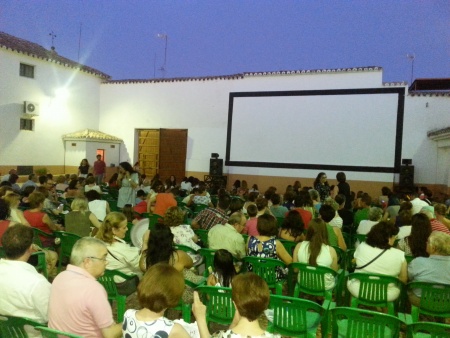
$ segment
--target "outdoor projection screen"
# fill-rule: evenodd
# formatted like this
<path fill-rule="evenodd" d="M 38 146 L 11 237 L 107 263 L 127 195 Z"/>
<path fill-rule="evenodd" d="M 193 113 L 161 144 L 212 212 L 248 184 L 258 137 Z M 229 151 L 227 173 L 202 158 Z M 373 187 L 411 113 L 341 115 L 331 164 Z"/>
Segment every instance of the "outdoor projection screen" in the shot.
<path fill-rule="evenodd" d="M 232 92 L 229 96 L 229 110 L 227 136 L 226 166 L 282 168 L 345 170 L 349 171 L 394 173 L 399 171 L 401 159 L 404 102 L 405 88 L 378 88 L 331 90 L 292 91 L 274 92 Z"/>

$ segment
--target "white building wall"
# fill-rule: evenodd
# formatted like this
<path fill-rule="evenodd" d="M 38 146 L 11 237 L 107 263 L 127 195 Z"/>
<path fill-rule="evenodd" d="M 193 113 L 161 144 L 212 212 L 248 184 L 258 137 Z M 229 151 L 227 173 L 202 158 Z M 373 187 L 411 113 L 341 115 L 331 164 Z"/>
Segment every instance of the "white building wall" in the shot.
<path fill-rule="evenodd" d="M 101 79 L 93 75 L 60 65 L 0 48 L 0 164 L 21 165 L 62 165 L 64 161 L 64 143 L 61 135 L 88 128 L 98 129 L 99 91 Z M 30 101 L 38 103 L 40 107 L 40 115 L 34 118 L 35 122 L 34 131 L 21 131 L 19 121 L 22 114 L 24 101 Z M 35 65 L 35 79 L 19 76 L 20 63 Z"/>
<path fill-rule="evenodd" d="M 116 83 L 102 85 L 100 92 L 100 130 L 124 139 L 124 148 L 121 154 L 121 160 L 135 162 L 135 129 L 179 128 L 188 130 L 188 143 L 186 171 L 208 172 L 210 153 L 216 152 L 225 157 L 229 92 L 255 91 L 309 90 L 320 89 L 382 88 L 382 70 L 369 72 L 357 72 L 256 76 L 247 76 L 242 79 L 232 79 L 145 83 L 130 83 L 126 84 Z M 225 167 L 224 173 L 296 177 L 316 177 L 318 170 Z M 352 179 L 393 182 L 393 174 L 371 173 L 352 173 Z M 283 137 L 282 131 L 274 130 L 274 137 Z M 330 177 L 334 177 L 336 172 L 326 171 Z"/>

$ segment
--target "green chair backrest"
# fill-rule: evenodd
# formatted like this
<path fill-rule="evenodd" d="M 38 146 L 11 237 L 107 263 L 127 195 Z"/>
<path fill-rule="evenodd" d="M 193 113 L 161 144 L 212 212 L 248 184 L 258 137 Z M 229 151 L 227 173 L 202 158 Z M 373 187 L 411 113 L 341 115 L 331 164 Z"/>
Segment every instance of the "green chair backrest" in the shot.
<path fill-rule="evenodd" d="M 42 248 L 43 248 L 43 245 L 42 240 L 43 240 L 47 237 L 51 238 L 55 238 L 54 234 L 49 234 L 37 228 L 33 227 L 32 226 L 34 233 L 33 243 L 37 245 Z"/>
<path fill-rule="evenodd" d="M 99 277 L 98 280 L 103 286 L 107 292 L 108 300 L 111 302 L 116 301 L 117 305 L 117 322 L 123 322 L 123 317 L 125 312 L 126 300 L 126 296 L 119 294 L 117 288 L 116 284 L 113 277 L 118 276 L 127 279 L 134 278 L 134 276 L 127 275 L 117 270 L 108 270 L 106 269 L 103 276 Z"/>
<path fill-rule="evenodd" d="M 152 214 L 148 216 L 149 222 L 149 230 L 153 230 L 158 222 L 158 221 L 163 219 L 163 216 L 156 214 Z"/>
<path fill-rule="evenodd" d="M 72 249 L 75 244 L 81 237 L 75 234 L 69 232 L 61 231 L 55 231 L 54 233 L 56 237 L 60 239 L 61 241 L 60 245 L 61 247 L 59 256 L 58 271 L 59 273 L 62 269 L 62 263 L 65 258 L 70 259 Z"/>
<path fill-rule="evenodd" d="M 252 256 L 246 256 L 242 259 L 243 263 L 243 268 L 248 270 L 250 264 L 253 272 L 265 280 L 268 285 L 270 289 L 276 289 L 276 294 L 282 294 L 282 281 L 277 280 L 277 268 L 279 267 L 284 269 L 286 266 L 281 260 L 269 258 L 264 258 Z"/>
<path fill-rule="evenodd" d="M 358 272 L 349 274 L 348 279 L 351 280 L 355 279 L 360 281 L 360 284 L 358 297 L 352 297 L 351 306 L 356 307 L 361 304 L 366 306 L 381 307 L 388 307 L 388 314 L 394 315 L 395 311 L 394 306 L 394 302 L 388 301 L 388 289 L 392 284 L 398 287 L 402 292 L 402 283 L 398 278 L 391 276 L 376 274 L 361 273 Z"/>
<path fill-rule="evenodd" d="M 1 315 L 0 316 L 0 333 L 3 338 L 24 338 L 28 337 L 28 332 L 32 332 L 34 327 L 41 326 L 43 325 L 41 324 L 26 318 Z"/>
<path fill-rule="evenodd" d="M 294 291 L 294 297 L 298 297 L 300 293 L 303 293 L 316 296 L 321 296 L 330 301 L 332 300 L 332 295 L 333 289 L 326 290 L 326 281 L 328 274 L 336 278 L 337 272 L 330 268 L 321 266 L 312 266 L 305 263 L 293 263 L 288 266 L 291 271 L 298 269 L 298 276 Z"/>
<path fill-rule="evenodd" d="M 282 239 L 278 239 L 283 245 L 288 253 L 292 256 L 295 248 L 298 243 L 296 242 Z"/>
<path fill-rule="evenodd" d="M 195 234 L 200 238 L 203 243 L 205 247 L 208 247 L 208 230 L 200 229 L 196 229 L 198 230 L 194 230 Z"/>
<path fill-rule="evenodd" d="M 359 242 L 360 243 L 365 242 L 367 237 L 367 235 L 365 234 L 356 234 L 354 235 L 355 237 Z"/>
<path fill-rule="evenodd" d="M 46 259 L 45 252 L 41 251 L 36 252 L 32 253 L 32 256 L 36 256 L 37 258 L 37 264 L 35 267 L 36 269 L 40 274 L 41 272 L 44 277 L 48 278 L 47 264 Z"/>
<path fill-rule="evenodd" d="M 209 207 L 208 205 L 202 204 L 196 204 L 194 208 L 194 216 L 195 216 L 203 210 Z"/>
<path fill-rule="evenodd" d="M 273 321 L 269 323 L 267 330 L 272 333 L 276 333 L 290 337 L 316 337 L 316 332 L 317 328 L 325 316 L 325 309 L 316 303 L 314 302 L 302 299 L 277 295 L 270 295 L 270 300 L 269 309 L 273 310 Z M 322 336 L 327 337 L 326 333 L 324 333 L 322 327 Z"/>
<path fill-rule="evenodd" d="M 83 337 L 75 334 L 64 332 L 46 327 L 41 326 L 37 326 L 39 327 L 36 327 L 36 330 L 40 331 L 43 338 L 81 338 Z"/>
<path fill-rule="evenodd" d="M 346 272 L 347 262 L 347 252 L 343 250 L 338 246 L 332 246 L 335 250 L 337 255 L 339 268 L 345 270 Z"/>
<path fill-rule="evenodd" d="M 208 324 L 212 322 L 218 323 L 223 325 L 227 325 L 231 324 L 235 314 L 235 308 L 232 299 L 232 293 L 231 288 L 220 287 L 206 286 L 201 286 L 196 289 L 202 296 L 203 301 L 206 305 L 207 309 L 206 319 Z"/>
<path fill-rule="evenodd" d="M 5 252 L 2 246 L 0 246 L 0 258 L 6 258 Z"/>
<path fill-rule="evenodd" d="M 285 219 L 285 217 L 276 217 L 278 229 L 279 227 L 280 229 Z"/>
<path fill-rule="evenodd" d="M 407 338 L 421 338 L 425 337 L 430 338 L 446 338 L 450 337 L 450 325 L 446 324 L 437 323 L 431 322 L 417 322 L 407 326 Z"/>
<path fill-rule="evenodd" d="M 417 290 L 421 290 L 420 305 L 419 307 L 412 305 L 411 312 L 413 322 L 418 322 L 420 314 L 439 317 L 450 318 L 450 285 L 439 284 L 435 283 L 417 282 L 412 282 L 408 284 L 408 289 L 412 291 Z"/>
<path fill-rule="evenodd" d="M 208 269 L 209 267 L 214 268 L 214 257 L 216 250 L 204 248 L 200 248 L 198 252 L 204 259 L 205 266 L 204 275 L 206 277 L 208 277 L 209 273 Z"/>
<path fill-rule="evenodd" d="M 376 338 L 399 337 L 400 329 L 402 322 L 399 318 L 389 315 L 373 311 L 364 310 L 345 307 L 338 307 L 331 310 L 332 338 L 345 337 L 359 337 Z"/>

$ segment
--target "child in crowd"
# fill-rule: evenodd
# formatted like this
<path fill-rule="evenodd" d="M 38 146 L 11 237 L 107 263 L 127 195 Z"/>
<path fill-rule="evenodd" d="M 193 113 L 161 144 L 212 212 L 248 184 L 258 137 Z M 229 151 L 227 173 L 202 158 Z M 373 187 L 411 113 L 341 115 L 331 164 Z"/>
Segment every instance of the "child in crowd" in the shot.
<path fill-rule="evenodd" d="M 257 221 L 258 209 L 256 205 L 252 204 L 248 206 L 247 211 L 249 218 L 246 223 L 245 227 L 243 231 L 243 234 L 247 234 L 250 236 L 255 236 L 259 235 L 258 231 L 257 230 Z"/>
<path fill-rule="evenodd" d="M 214 260 L 214 271 L 212 272 L 210 267 L 207 268 L 210 269 L 210 274 L 207 280 L 207 285 L 210 286 L 227 287 L 231 287 L 232 280 L 236 274 L 236 271 L 233 262 L 233 256 L 229 251 L 222 249 L 215 251 Z"/>

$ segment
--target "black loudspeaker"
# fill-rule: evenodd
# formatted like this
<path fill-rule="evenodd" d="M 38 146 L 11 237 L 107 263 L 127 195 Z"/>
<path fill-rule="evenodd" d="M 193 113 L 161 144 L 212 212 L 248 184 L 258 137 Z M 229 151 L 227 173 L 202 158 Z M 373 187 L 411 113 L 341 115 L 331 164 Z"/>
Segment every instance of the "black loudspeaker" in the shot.
<path fill-rule="evenodd" d="M 223 159 L 219 159 L 213 158 L 215 159 L 210 159 L 210 170 L 209 172 L 211 176 L 222 176 L 223 172 Z"/>
<path fill-rule="evenodd" d="M 400 173 L 400 180 L 399 184 L 400 188 L 413 188 L 414 186 L 414 166 L 401 166 Z"/>

